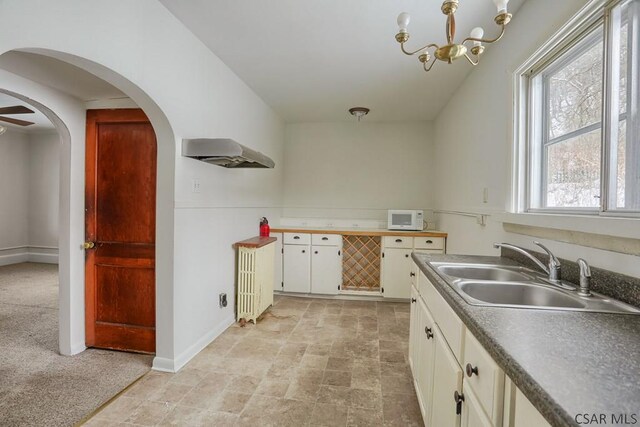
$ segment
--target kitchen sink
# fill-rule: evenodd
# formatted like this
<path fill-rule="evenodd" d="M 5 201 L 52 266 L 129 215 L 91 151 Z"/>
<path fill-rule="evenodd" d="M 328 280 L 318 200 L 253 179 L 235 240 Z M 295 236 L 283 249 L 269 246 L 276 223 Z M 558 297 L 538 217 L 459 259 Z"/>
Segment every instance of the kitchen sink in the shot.
<path fill-rule="evenodd" d="M 501 307 L 580 311 L 631 314 L 640 314 L 640 309 L 597 293 L 592 293 L 590 297 L 579 296 L 574 285 L 564 282 L 551 282 L 538 272 L 524 267 L 509 265 L 473 263 L 457 263 L 435 262 L 432 265 L 443 278 L 447 279 L 447 283 L 469 304 L 474 305 Z"/>
<path fill-rule="evenodd" d="M 587 306 L 584 302 L 559 290 L 540 285 L 528 283 L 494 282 L 461 282 L 458 286 L 460 290 L 473 299 L 496 305 L 506 305 L 540 307 L 549 307 L 583 309 Z"/>
<path fill-rule="evenodd" d="M 476 265 L 472 264 L 450 265 L 437 265 L 438 271 L 443 274 L 452 277 L 464 279 L 510 281 L 531 280 L 535 277 L 535 273 L 531 270 L 521 267 L 511 267 L 491 265 Z"/>

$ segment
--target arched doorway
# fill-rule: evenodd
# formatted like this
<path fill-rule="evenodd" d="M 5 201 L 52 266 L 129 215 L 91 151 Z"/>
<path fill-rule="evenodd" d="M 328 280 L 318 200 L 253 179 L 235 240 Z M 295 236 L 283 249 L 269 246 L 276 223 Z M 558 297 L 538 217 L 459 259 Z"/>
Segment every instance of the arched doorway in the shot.
<path fill-rule="evenodd" d="M 0 70 L 0 88 L 7 93 L 19 94 L 26 99 L 46 99 L 41 105 L 43 111 L 49 111 L 56 126 L 67 131 L 62 137 L 60 196 L 60 353 L 71 355 L 85 350 L 84 264 L 84 168 L 85 152 L 84 147 L 85 125 L 84 108 L 59 92 L 18 75 Z M 148 116 L 156 134 L 158 145 L 157 157 L 156 208 L 157 230 L 163 230 L 156 233 L 156 264 L 158 268 L 155 279 L 156 293 L 156 358 L 154 363 L 159 369 L 172 370 L 173 362 L 173 310 L 172 306 L 173 266 L 173 206 L 175 138 L 165 115 L 150 97 L 134 84 L 108 68 L 82 58 L 60 52 L 40 49 L 20 50 L 59 60 L 82 69 L 110 83 L 128 95 Z"/>

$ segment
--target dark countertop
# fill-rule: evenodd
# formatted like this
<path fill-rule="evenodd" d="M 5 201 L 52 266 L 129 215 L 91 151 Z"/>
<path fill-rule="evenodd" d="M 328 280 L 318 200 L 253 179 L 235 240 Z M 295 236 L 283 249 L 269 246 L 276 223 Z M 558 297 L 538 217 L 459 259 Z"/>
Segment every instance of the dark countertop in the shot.
<path fill-rule="evenodd" d="M 632 315 L 477 306 L 467 304 L 446 281 L 427 262 L 475 262 L 520 265 L 513 260 L 503 257 L 452 255 L 430 255 L 414 253 L 412 258 L 473 334 L 515 384 L 547 420 L 554 426 L 576 426 L 576 414 L 606 414 L 607 420 L 611 422 L 611 414 L 635 414 L 640 422 L 640 316 Z"/>

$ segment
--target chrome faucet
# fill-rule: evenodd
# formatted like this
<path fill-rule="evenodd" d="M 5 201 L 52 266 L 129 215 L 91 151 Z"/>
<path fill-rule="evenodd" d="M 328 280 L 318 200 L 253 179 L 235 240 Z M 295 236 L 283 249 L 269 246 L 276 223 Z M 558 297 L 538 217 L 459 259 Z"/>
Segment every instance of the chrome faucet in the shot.
<path fill-rule="evenodd" d="M 494 243 L 494 248 L 500 248 L 502 247 L 516 251 L 526 256 L 538 265 L 548 276 L 549 280 L 557 283 L 561 281 L 561 264 L 557 258 L 550 250 L 540 243 L 534 240 L 534 244 L 535 244 L 543 249 L 548 254 L 549 258 L 548 266 L 545 266 L 542 262 L 532 255 L 526 250 L 518 246 L 507 243 Z"/>
<path fill-rule="evenodd" d="M 592 295 L 590 291 L 590 283 L 591 273 L 590 268 L 586 260 L 579 258 L 577 261 L 579 267 L 580 275 L 580 286 L 577 294 L 584 297 L 588 297 Z"/>

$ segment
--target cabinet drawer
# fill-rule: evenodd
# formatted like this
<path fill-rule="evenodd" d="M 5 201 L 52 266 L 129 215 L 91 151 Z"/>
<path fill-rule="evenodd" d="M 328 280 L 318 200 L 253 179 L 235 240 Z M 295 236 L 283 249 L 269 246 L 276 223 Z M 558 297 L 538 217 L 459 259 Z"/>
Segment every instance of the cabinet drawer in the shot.
<path fill-rule="evenodd" d="M 311 242 L 311 235 L 306 233 L 284 233 L 283 240 L 284 244 L 292 244 L 309 245 Z"/>
<path fill-rule="evenodd" d="M 416 250 L 423 249 L 437 249 L 444 250 L 444 238 L 440 237 L 414 237 L 414 246 Z"/>
<path fill-rule="evenodd" d="M 383 236 L 383 248 L 413 248 L 413 237 L 401 236 Z"/>
<path fill-rule="evenodd" d="M 334 234 L 312 234 L 311 239 L 312 245 L 325 246 L 342 246 L 342 236 Z"/>
<path fill-rule="evenodd" d="M 463 360 L 465 326 L 460 319 L 449 305 L 430 282 L 424 273 L 420 272 L 419 281 L 420 292 L 424 300 L 441 330 L 448 344 L 459 363 Z"/>
<path fill-rule="evenodd" d="M 504 383 L 505 377 L 503 372 L 473 335 L 467 329 L 465 337 L 463 370 L 465 370 L 465 382 L 474 392 L 483 410 L 490 418 L 494 425 L 500 425 L 502 420 L 504 396 Z"/>

